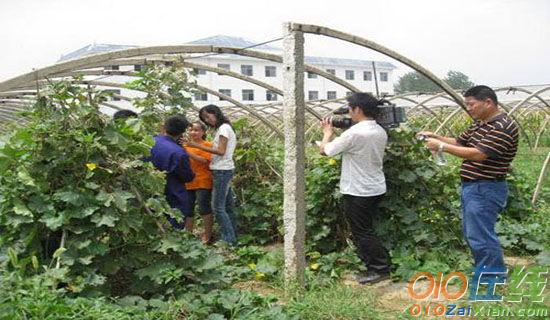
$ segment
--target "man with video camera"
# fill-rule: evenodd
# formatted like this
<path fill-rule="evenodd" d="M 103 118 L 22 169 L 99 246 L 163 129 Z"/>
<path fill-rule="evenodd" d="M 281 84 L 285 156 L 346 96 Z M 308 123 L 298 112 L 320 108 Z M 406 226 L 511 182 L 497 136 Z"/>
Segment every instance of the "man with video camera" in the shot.
<path fill-rule="evenodd" d="M 387 135 L 384 129 L 374 120 L 378 114 L 383 103 L 368 93 L 355 93 L 347 98 L 348 105 L 347 109 L 353 125 L 332 141 L 334 125 L 338 126 L 341 119 L 324 118 L 321 123 L 324 138 L 320 144 L 321 155 L 334 156 L 342 153 L 342 165 L 340 181 L 340 191 L 343 195 L 343 210 L 351 228 L 352 237 L 358 251 L 358 255 L 368 269 L 368 273 L 357 277 L 357 281 L 362 284 L 372 284 L 389 278 L 391 264 L 389 255 L 374 231 L 373 224 L 373 219 L 378 210 L 378 203 L 386 192 L 386 185 L 383 170 L 383 160 L 387 139 Z"/>

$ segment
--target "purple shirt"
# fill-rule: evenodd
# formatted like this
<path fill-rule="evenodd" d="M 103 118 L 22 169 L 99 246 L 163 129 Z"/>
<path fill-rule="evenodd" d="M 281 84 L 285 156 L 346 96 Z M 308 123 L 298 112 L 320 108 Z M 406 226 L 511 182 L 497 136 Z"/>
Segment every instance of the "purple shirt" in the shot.
<path fill-rule="evenodd" d="M 179 209 L 183 214 L 188 213 L 190 209 L 187 192 L 184 183 L 192 181 L 195 176 L 191 169 L 189 161 L 189 157 L 185 150 L 179 145 L 176 142 L 172 137 L 164 135 L 159 135 L 154 137 L 156 144 L 152 147 L 150 160 L 156 168 L 167 173 L 165 191 L 166 198 L 171 207 Z"/>

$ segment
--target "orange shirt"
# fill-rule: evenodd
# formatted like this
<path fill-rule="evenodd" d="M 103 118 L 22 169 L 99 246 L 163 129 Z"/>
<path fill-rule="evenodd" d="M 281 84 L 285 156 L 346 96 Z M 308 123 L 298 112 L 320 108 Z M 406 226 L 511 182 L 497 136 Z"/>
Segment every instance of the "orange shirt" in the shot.
<path fill-rule="evenodd" d="M 185 184 L 187 190 L 206 189 L 212 189 L 213 180 L 209 165 L 212 158 L 212 154 L 197 148 L 185 146 L 186 151 L 191 154 L 204 158 L 208 159 L 208 163 L 202 163 L 194 159 L 190 158 L 190 165 L 192 170 L 195 174 L 195 178 L 190 182 Z M 200 144 L 206 147 L 211 148 L 213 142 L 203 141 Z"/>

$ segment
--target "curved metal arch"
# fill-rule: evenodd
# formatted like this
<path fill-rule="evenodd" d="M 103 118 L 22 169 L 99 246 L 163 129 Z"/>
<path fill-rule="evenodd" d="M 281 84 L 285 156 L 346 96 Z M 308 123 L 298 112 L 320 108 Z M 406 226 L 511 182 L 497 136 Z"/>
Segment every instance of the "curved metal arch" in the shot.
<path fill-rule="evenodd" d="M 519 91 L 531 95 L 533 92 L 523 88 L 515 87 L 504 87 L 502 88 L 498 88 L 494 90 L 495 92 L 506 91 Z M 550 104 L 541 97 L 537 95 L 536 94 L 536 98 L 537 98 L 548 107 L 550 108 Z"/>
<path fill-rule="evenodd" d="M 540 139 L 543 133 L 547 128 L 548 123 L 549 125 L 550 120 L 550 116 L 546 116 L 544 121 L 539 129 L 540 129 L 536 136 L 536 137 L 534 148 L 537 149 L 540 141 Z"/>
<path fill-rule="evenodd" d="M 246 77 L 233 73 L 223 69 L 200 65 L 198 64 L 187 63 L 188 66 L 207 68 L 212 70 L 215 72 L 223 73 L 231 76 L 235 76 L 245 81 L 256 84 L 278 93 L 282 93 L 282 91 L 275 87 L 269 85 L 258 80 L 252 79 L 252 81 Z M 67 72 L 63 70 L 56 72 L 56 70 L 50 70 L 50 74 L 55 77 L 59 77 L 75 75 L 107 75 L 112 76 L 120 74 L 110 72 L 105 73 L 101 70 L 80 70 Z M 97 85 L 109 87 L 115 87 L 128 89 L 122 84 L 120 84 L 89 80 L 84 80 L 83 83 L 87 83 Z M 125 70 L 123 75 L 134 76 L 138 74 Z M 105 64 L 94 61 L 93 66 Z M 253 55 L 255 54 L 249 51 L 246 55 Z M 315 115 L 315 111 L 309 109 L 309 111 Z M 311 67 L 311 70 L 320 71 L 315 68 Z M 110 61 L 103 58 L 103 62 Z M 267 125 L 269 122 L 262 120 Z M 259 54 L 259 56 L 263 56 L 263 54 Z M 261 116 L 256 114 L 253 116 Z M 327 75 L 332 76 L 332 73 Z M 211 93 L 215 96 L 217 94 Z M 317 73 L 323 73 L 322 71 Z M 229 48 L 224 48 L 225 50 Z"/>
<path fill-rule="evenodd" d="M 267 60 L 273 61 L 274 62 L 283 63 L 282 56 L 246 49 L 240 49 L 228 47 L 213 47 L 214 51 L 212 52 L 240 55 Z M 308 64 L 304 64 L 304 70 L 317 74 L 322 77 L 332 81 L 354 92 L 360 92 L 360 90 L 348 82 L 319 68 L 313 66 Z"/>
<path fill-rule="evenodd" d="M 3 98 L 15 97 L 28 96 L 32 95 L 34 96 L 36 95 L 36 91 L 35 90 L 31 90 L 29 91 L 16 91 L 0 92 L 0 98 L 5 97 Z"/>
<path fill-rule="evenodd" d="M 538 97 L 539 94 L 550 90 L 550 86 L 548 87 L 546 87 L 539 90 L 530 94 L 530 95 L 520 102 L 510 110 L 508 114 L 510 115 L 514 113 L 518 108 L 522 106 L 530 100 L 535 97 Z"/>
<path fill-rule="evenodd" d="M 84 57 L 59 63 L 27 73 L 0 83 L 0 92 L 14 89 L 21 85 L 40 79 L 46 78 L 57 73 L 83 68 L 90 64 L 106 62 L 114 59 L 148 55 L 153 54 L 166 54 L 182 52 L 189 53 L 198 53 L 211 52 L 213 46 L 203 45 L 184 45 L 182 46 L 155 46 L 140 48 L 134 48 L 115 51 L 97 54 Z"/>
<path fill-rule="evenodd" d="M 21 85 L 56 74 L 82 68 L 97 67 L 116 62 L 112 60 L 155 54 L 201 53 L 222 53 L 240 55 L 282 63 L 282 57 L 277 55 L 252 50 L 227 47 L 220 47 L 205 45 L 183 45 L 181 46 L 158 46 L 127 49 L 104 53 L 97 54 L 81 58 L 60 63 L 31 72 L 8 80 L 0 83 L 0 92 L 16 88 Z M 305 70 L 315 73 L 325 78 L 343 86 L 352 91 L 356 92 L 361 91 L 351 84 L 321 69 L 305 64 Z"/>
<path fill-rule="evenodd" d="M 27 110 L 25 106 L 18 104 L 0 104 L 0 110 L 5 111 L 9 111 L 9 113 L 18 112 L 23 112 Z"/>
<path fill-rule="evenodd" d="M 520 131 L 525 137 L 528 144 L 531 149 L 532 147 L 529 137 L 528 136 L 520 122 L 512 115 L 510 115 L 510 112 L 506 106 L 500 103 L 499 102 L 499 106 L 504 110 L 514 119 L 518 126 Z M 455 117 L 461 110 L 462 109 L 458 108 L 450 114 L 449 115 L 434 132 L 439 133 L 444 126 L 447 126 L 447 123 Z"/>
<path fill-rule="evenodd" d="M 533 206 L 536 202 L 538 198 L 538 196 L 542 188 L 542 184 L 547 171 L 550 166 L 550 152 L 549 152 L 544 162 L 540 172 L 532 199 Z"/>
<path fill-rule="evenodd" d="M 431 109 L 424 104 L 426 102 L 419 102 L 407 97 L 401 97 L 397 99 L 408 101 L 411 102 L 415 104 L 415 106 L 407 110 L 407 112 L 408 114 L 413 112 L 416 108 L 420 106 L 421 107 L 429 113 L 433 115 L 434 116 L 438 116 L 436 112 Z M 392 101 L 394 100 L 390 100 L 388 101 Z"/>
<path fill-rule="evenodd" d="M 417 63 L 394 51 L 369 40 L 336 30 L 320 26 L 294 23 L 290 23 L 290 29 L 293 31 L 298 31 L 306 33 L 317 34 L 338 39 L 362 46 L 386 55 L 395 59 L 417 71 L 432 81 L 451 96 L 459 106 L 463 108 L 467 112 L 462 98 L 448 85 L 428 70 Z"/>
<path fill-rule="evenodd" d="M 543 105 L 542 106 L 540 102 L 534 102 L 536 103 L 532 103 L 528 106 L 519 111 L 519 116 L 522 117 L 522 118 L 527 116 L 533 112 L 540 111 L 545 113 L 547 117 L 549 114 L 550 116 L 550 108 L 549 110 L 545 109 Z"/>

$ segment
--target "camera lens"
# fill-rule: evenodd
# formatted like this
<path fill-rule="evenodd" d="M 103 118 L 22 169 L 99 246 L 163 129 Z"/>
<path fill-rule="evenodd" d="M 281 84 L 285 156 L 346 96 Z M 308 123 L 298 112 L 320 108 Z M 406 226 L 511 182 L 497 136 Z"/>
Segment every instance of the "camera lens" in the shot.
<path fill-rule="evenodd" d="M 351 118 L 333 118 L 332 121 L 332 126 L 337 128 L 344 129 L 350 128 L 353 124 Z"/>

